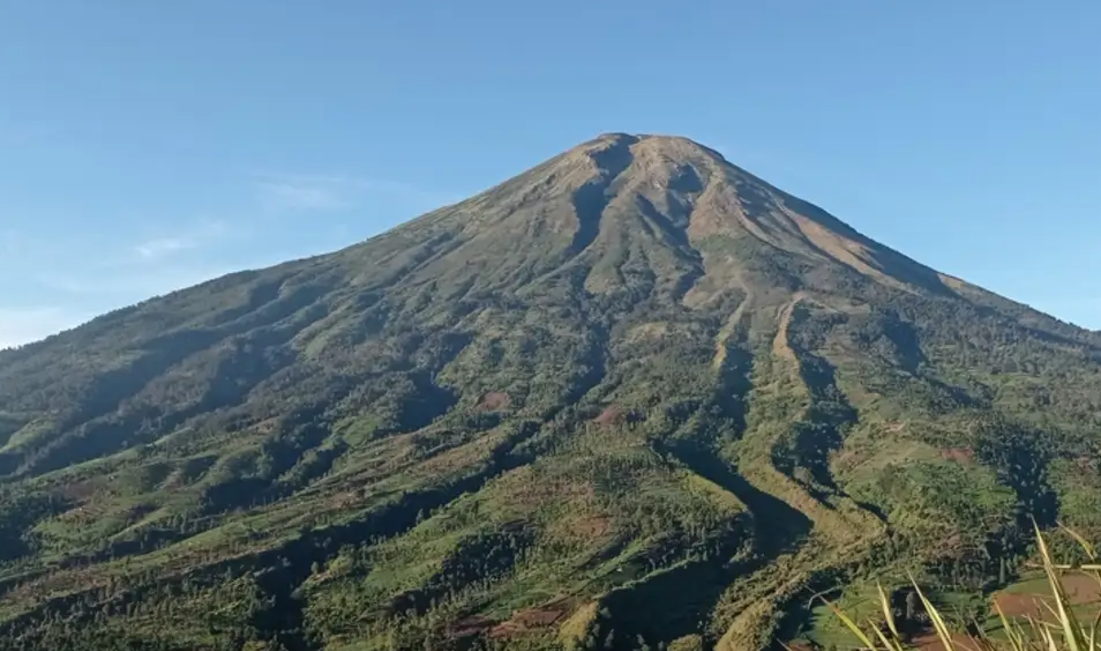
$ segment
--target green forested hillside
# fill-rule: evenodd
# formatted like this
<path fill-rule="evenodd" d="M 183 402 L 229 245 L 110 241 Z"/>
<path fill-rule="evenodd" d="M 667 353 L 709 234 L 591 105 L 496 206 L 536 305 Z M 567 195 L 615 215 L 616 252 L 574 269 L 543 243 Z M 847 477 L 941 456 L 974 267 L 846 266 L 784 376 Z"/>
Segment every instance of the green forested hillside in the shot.
<path fill-rule="evenodd" d="M 901 584 L 908 570 L 939 590 L 974 594 L 1013 579 L 1032 543 L 1031 517 L 1048 527 L 1059 519 L 1100 540 L 1101 338 L 925 267 L 868 239 L 821 210 L 784 193 L 687 139 L 611 134 L 577 147 L 486 192 L 339 252 L 224 278 L 110 314 L 38 344 L 0 353 L 0 635 L 5 649 L 309 650 L 486 649 L 758 649 L 813 627 L 808 596 L 877 578 Z"/>

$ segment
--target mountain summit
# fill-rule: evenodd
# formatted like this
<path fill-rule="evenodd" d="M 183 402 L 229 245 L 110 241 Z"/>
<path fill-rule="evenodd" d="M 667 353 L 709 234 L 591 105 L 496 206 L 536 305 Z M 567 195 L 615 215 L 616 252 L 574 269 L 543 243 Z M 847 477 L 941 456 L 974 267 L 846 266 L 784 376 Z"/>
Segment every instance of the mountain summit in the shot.
<path fill-rule="evenodd" d="M 838 633 L 807 604 L 821 590 L 859 599 L 867 578 L 899 586 L 908 570 L 943 594 L 968 594 L 1011 580 L 1027 553 L 1032 517 L 1045 527 L 1059 517 L 1088 534 L 1101 534 L 1101 474 L 1097 464 L 1101 373 L 1101 338 L 934 270 L 865 237 L 836 218 L 729 163 L 712 150 L 684 138 L 609 134 L 581 145 L 493 188 L 339 252 L 229 276 L 115 312 L 38 344 L 0 353 L 0 633 L 18 649 L 302 650 L 485 649 L 762 649 L 778 638 L 826 645 Z"/>

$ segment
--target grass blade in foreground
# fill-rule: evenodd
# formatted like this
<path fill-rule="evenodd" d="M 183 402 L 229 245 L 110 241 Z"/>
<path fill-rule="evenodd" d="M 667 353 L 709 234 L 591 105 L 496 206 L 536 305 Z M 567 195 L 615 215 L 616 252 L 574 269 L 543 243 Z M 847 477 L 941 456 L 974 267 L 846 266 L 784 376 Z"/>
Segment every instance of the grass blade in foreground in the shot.
<path fill-rule="evenodd" d="M 1054 563 L 1042 533 L 1036 525 L 1037 547 L 1052 596 L 1049 601 L 1041 604 L 1050 613 L 1052 621 L 1041 621 L 1028 617 L 1026 626 L 1008 617 L 996 601 L 992 604 L 1004 633 L 1005 639 L 995 639 L 984 633 L 967 636 L 973 644 L 961 644 L 959 635 L 954 635 L 943 616 L 911 576 L 910 581 L 932 624 L 937 639 L 944 651 L 1101 651 L 1098 631 L 1101 626 L 1101 607 L 1088 628 L 1077 617 L 1060 576 L 1060 566 Z M 878 594 L 883 616 L 883 622 L 867 621 L 874 635 L 870 636 L 861 629 L 860 625 L 829 600 L 824 600 L 829 608 L 867 650 L 903 651 L 909 647 L 897 628 L 888 594 L 879 585 Z M 1081 566 L 1101 581 L 1101 573 L 1096 568 L 1097 557 L 1094 547 L 1080 535 L 1068 529 L 1067 531 L 1084 550 L 1092 564 Z"/>

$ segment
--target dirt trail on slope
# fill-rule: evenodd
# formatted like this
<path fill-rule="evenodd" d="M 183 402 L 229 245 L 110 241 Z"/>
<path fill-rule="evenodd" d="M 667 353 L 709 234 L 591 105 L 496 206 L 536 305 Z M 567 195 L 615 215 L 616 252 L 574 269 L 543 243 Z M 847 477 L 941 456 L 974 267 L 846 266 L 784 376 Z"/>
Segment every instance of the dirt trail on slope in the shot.
<path fill-rule="evenodd" d="M 718 333 L 715 344 L 716 350 L 712 365 L 715 371 L 721 370 L 726 361 L 731 337 L 733 336 L 746 315 L 747 311 L 754 303 L 755 295 L 748 284 L 744 280 L 740 272 L 735 272 L 735 277 L 744 292 L 744 298 Z"/>
<path fill-rule="evenodd" d="M 776 467 L 772 459 L 773 446 L 788 432 L 786 428 L 808 418 L 812 403 L 812 394 L 801 373 L 799 356 L 790 339 L 791 316 L 799 302 L 810 299 L 804 292 L 797 292 L 777 311 L 775 336 L 771 340 L 772 363 L 755 365 L 753 385 L 753 410 L 772 402 L 769 419 L 747 429 L 739 445 L 737 466 L 744 477 L 754 488 L 796 509 L 812 523 L 811 531 L 792 552 L 781 556 L 746 579 L 732 585 L 723 601 L 716 609 L 716 622 L 729 622 L 716 647 L 719 651 L 756 651 L 769 646 L 785 604 L 831 570 L 857 564 L 885 532 L 885 525 L 843 494 L 833 494 L 828 504 L 819 500 L 799 483 Z M 790 397 L 793 391 L 806 398 L 803 404 L 791 404 Z"/>
<path fill-rule="evenodd" d="M 773 353 L 778 357 L 793 362 L 798 363 L 796 354 L 790 343 L 789 330 L 793 313 L 799 302 L 807 298 L 805 292 L 800 291 L 795 293 L 790 301 L 780 308 L 777 319 L 778 323 L 777 332 L 773 340 Z"/>

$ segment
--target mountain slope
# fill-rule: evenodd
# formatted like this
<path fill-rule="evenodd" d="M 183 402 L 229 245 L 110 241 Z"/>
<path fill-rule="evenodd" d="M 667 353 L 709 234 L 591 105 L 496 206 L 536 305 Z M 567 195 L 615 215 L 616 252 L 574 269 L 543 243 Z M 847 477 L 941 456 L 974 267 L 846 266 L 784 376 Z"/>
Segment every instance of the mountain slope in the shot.
<path fill-rule="evenodd" d="M 435 211 L 367 242 L 324 256 L 230 276 L 121 310 L 46 341 L 0 355 L 0 630 L 24 648 L 239 649 L 631 648 L 662 643 L 682 648 L 756 649 L 813 625 L 804 603 L 816 591 L 909 569 L 948 589 L 982 590 L 1025 554 L 1029 516 L 1051 525 L 1057 515 L 1089 532 L 1101 532 L 1097 429 L 1101 387 L 1101 338 L 927 268 L 684 139 L 609 133 L 466 201 Z"/>

